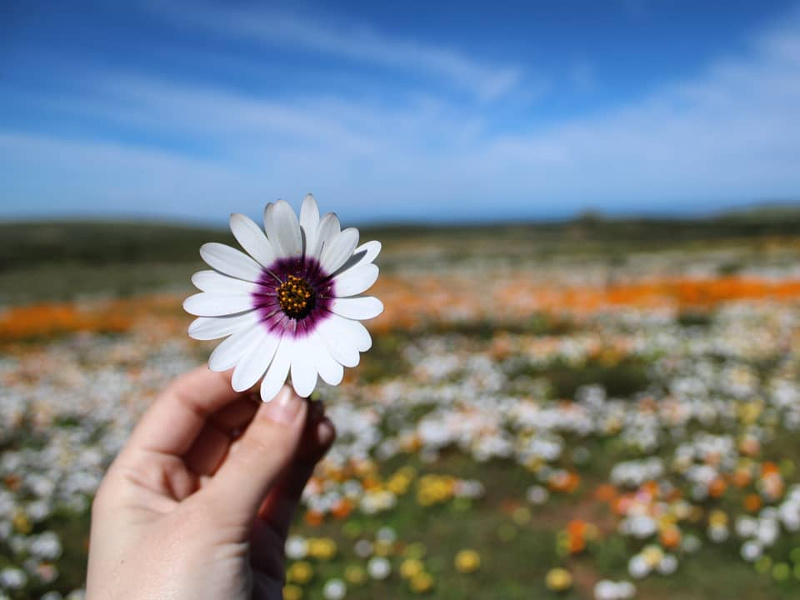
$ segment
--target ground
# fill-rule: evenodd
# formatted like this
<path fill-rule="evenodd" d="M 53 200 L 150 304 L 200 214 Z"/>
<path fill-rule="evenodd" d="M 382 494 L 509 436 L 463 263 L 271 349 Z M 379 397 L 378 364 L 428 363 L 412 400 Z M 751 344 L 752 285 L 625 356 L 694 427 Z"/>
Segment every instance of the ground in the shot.
<path fill-rule="evenodd" d="M 633 582 L 637 598 L 791 598 L 800 593 L 800 445 L 800 355 L 800 240 L 785 223 L 741 220 L 685 225 L 677 242 L 655 225 L 583 221 L 561 226 L 376 231 L 363 234 L 383 240 L 382 276 L 374 292 L 386 303 L 386 313 L 370 325 L 375 345 L 339 389 L 319 389 L 341 437 L 308 488 L 295 528 L 287 597 L 319 598 L 331 580 L 345 581 L 347 598 L 403 598 L 425 594 L 433 598 L 595 598 L 600 580 Z M 0 593 L 16 599 L 38 598 L 48 589 L 76 596 L 83 585 L 89 502 L 104 470 L 146 405 L 172 376 L 203 362 L 213 345 L 189 341 L 184 332 L 190 320 L 179 308 L 192 271 L 202 266 L 192 256 L 203 241 L 228 239 L 224 233 L 153 227 L 136 234 L 123 227 L 89 242 L 94 226 L 51 225 L 18 229 L 20 245 L 3 249 L 0 277 L 5 312 L 0 313 Z M 361 579 L 375 557 L 386 557 L 392 569 L 386 580 Z M 469 548 L 479 553 L 480 566 L 468 574 L 455 567 L 456 554 Z M 548 573 L 557 568 L 568 571 L 572 583 L 561 592 L 548 588 Z M 418 558 L 427 577 L 411 578 L 408 558 Z M 759 554 L 745 561 L 741 553 L 749 541 Z M 18 568 L 26 582 L 15 586 Z"/>

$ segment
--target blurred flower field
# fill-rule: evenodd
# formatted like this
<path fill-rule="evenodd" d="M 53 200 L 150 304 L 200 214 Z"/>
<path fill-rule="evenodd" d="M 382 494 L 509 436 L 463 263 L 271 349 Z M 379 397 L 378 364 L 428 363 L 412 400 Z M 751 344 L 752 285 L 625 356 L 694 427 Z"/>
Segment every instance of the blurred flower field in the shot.
<path fill-rule="evenodd" d="M 757 258 L 732 273 L 721 267 L 719 254 L 692 251 L 645 255 L 611 267 L 577 259 L 570 262 L 452 260 L 435 252 L 388 271 L 375 288 L 387 311 L 370 325 L 375 345 L 341 387 L 320 391 L 340 437 L 305 491 L 302 510 L 289 541 L 286 598 L 598 598 L 791 598 L 800 595 L 800 268 L 795 255 L 779 262 Z M 126 298 L 9 306 L 0 316 L 0 598 L 82 598 L 89 504 L 104 471 L 144 409 L 172 377 L 205 361 L 211 346 L 189 340 L 184 331 L 192 319 L 180 311 L 183 294 L 155 293 Z"/>

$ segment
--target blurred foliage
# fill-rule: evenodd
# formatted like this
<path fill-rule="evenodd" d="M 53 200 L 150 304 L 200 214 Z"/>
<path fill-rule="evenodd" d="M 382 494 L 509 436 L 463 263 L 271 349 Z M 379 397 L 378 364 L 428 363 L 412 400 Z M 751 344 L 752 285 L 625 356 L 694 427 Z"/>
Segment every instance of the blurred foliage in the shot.
<path fill-rule="evenodd" d="M 379 239 L 385 247 L 378 263 L 385 272 L 410 266 L 421 269 L 445 265 L 452 268 L 478 258 L 503 264 L 516 260 L 538 263 L 569 256 L 604 261 L 608 268 L 623 269 L 632 253 L 669 250 L 680 242 L 682 250 L 729 249 L 732 244 L 750 254 L 764 253 L 777 242 L 800 253 L 800 206 L 737 213 L 710 219 L 613 219 L 590 213 L 571 221 L 482 225 L 416 225 L 368 226 L 361 229 L 361 240 Z M 73 300 L 88 296 L 124 297 L 152 290 L 188 290 L 190 273 L 203 267 L 198 251 L 203 242 L 216 241 L 236 245 L 228 229 L 142 222 L 54 221 L 0 223 L 0 304 Z M 736 273 L 744 266 L 740 257 L 727 257 L 720 267 L 724 274 Z"/>

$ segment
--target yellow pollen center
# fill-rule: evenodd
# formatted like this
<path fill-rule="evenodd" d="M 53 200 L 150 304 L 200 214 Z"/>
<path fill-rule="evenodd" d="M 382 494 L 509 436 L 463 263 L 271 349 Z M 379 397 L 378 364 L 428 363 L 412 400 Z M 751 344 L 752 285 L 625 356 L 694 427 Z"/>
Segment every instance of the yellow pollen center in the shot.
<path fill-rule="evenodd" d="M 308 315 L 315 305 L 316 296 L 312 287 L 303 279 L 290 274 L 286 281 L 276 288 L 279 304 L 284 313 L 290 317 L 296 319 L 301 319 Z"/>

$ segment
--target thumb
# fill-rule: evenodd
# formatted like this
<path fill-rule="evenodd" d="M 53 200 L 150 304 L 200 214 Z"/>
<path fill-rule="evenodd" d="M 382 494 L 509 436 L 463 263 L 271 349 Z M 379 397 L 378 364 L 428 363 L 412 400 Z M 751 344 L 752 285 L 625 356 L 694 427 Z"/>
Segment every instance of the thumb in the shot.
<path fill-rule="evenodd" d="M 304 429 L 307 412 L 307 402 L 301 398 L 288 386 L 284 386 L 275 399 L 260 406 L 245 432 L 231 447 L 227 457 L 207 487 L 207 497 L 220 508 L 231 525 L 249 525 L 256 516 L 265 498 L 294 456 Z"/>

